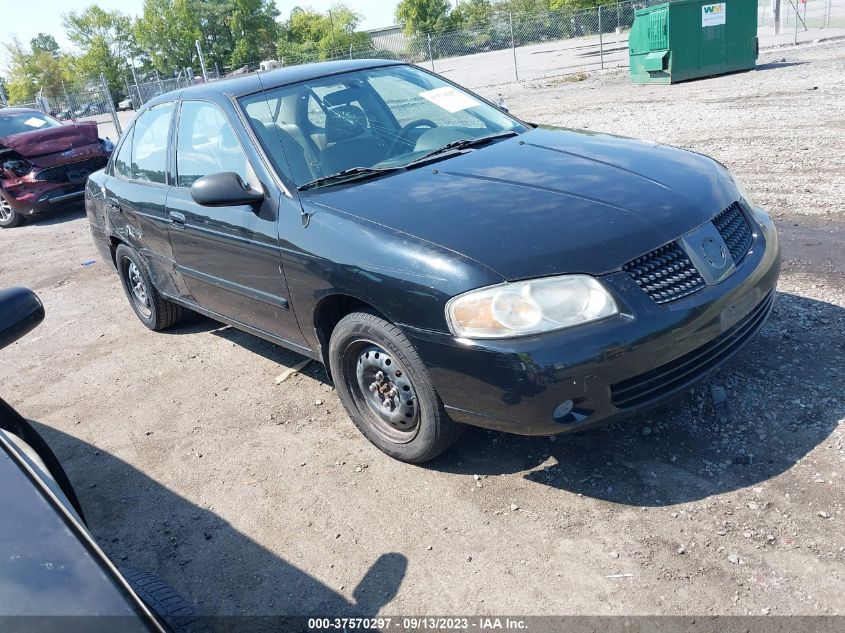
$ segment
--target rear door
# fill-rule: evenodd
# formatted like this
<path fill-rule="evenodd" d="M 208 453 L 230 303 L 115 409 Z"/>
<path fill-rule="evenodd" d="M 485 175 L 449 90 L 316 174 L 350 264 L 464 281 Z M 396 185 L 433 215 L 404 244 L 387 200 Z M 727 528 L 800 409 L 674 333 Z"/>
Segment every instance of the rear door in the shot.
<path fill-rule="evenodd" d="M 106 184 L 105 203 L 113 228 L 120 237 L 138 251 L 148 264 L 155 285 L 163 294 L 179 295 L 179 282 L 168 232 L 170 221 L 167 211 L 167 198 L 170 188 L 167 181 L 168 147 L 175 102 L 168 102 L 153 107 L 142 113 L 125 135 L 117 151 L 111 175 Z"/>
<path fill-rule="evenodd" d="M 282 193 L 266 173 L 257 173 L 242 146 L 248 137 L 240 137 L 220 106 L 210 101 L 186 100 L 181 103 L 175 139 L 175 184 L 168 198 L 168 213 L 171 220 L 170 239 L 177 264 L 187 288 L 186 300 L 227 319 L 296 346 L 304 345 L 304 340 L 290 305 L 281 265 L 277 222 Z M 192 198 L 190 188 L 200 177 L 220 172 L 235 172 L 247 183 L 266 192 L 265 201 L 257 207 L 246 205 L 211 207 L 199 205 Z"/>

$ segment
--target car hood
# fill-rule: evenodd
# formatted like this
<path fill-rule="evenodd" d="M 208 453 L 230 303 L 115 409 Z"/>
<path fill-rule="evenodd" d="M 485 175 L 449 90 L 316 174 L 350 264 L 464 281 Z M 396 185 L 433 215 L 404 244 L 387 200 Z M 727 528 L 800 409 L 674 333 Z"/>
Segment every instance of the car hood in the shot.
<path fill-rule="evenodd" d="M 20 133 L 0 138 L 0 145 L 13 150 L 37 166 L 46 167 L 72 159 L 77 160 L 85 155 L 100 153 L 95 151 L 99 146 L 98 137 L 98 128 L 96 122 L 82 122 Z"/>
<path fill-rule="evenodd" d="M 302 199 L 307 211 L 316 211 L 325 206 L 427 240 L 478 261 L 508 281 L 566 273 L 605 274 L 699 226 L 738 199 L 736 188 L 724 167 L 704 155 L 661 145 L 592 132 L 541 128 L 447 160 L 371 181 L 309 192 Z"/>

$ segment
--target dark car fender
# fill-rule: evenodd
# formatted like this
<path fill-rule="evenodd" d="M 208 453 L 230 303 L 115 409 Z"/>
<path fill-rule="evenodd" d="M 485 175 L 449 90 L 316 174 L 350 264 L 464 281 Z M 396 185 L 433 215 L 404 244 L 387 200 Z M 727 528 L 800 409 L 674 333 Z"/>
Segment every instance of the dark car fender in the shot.
<path fill-rule="evenodd" d="M 105 203 L 105 189 L 104 184 L 106 176 L 105 172 L 101 170 L 93 173 L 87 180 L 85 192 L 85 208 L 95 245 L 103 261 L 109 261 L 114 265 L 114 256 L 111 246 L 111 238 L 113 231 Z"/>
<path fill-rule="evenodd" d="M 372 307 L 397 326 L 442 332 L 448 331 L 444 308 L 449 298 L 471 289 L 503 282 L 502 278 L 476 261 L 432 243 L 305 199 L 302 205 L 311 216 L 307 228 L 301 225 L 298 218 L 282 228 L 280 234 L 291 239 L 282 243 L 283 264 L 291 297 L 303 334 L 313 350 L 323 350 L 319 355 L 325 360 L 327 333 L 323 330 L 325 313 L 348 299 Z"/>

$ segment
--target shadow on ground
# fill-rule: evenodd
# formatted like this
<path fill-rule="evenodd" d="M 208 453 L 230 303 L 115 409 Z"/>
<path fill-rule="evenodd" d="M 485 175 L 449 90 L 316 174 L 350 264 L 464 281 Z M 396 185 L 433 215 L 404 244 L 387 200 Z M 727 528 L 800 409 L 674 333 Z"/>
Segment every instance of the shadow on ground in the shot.
<path fill-rule="evenodd" d="M 76 438 L 34 421 L 34 426 L 55 452 L 79 492 L 89 527 L 95 538 L 117 566 L 131 566 L 149 571 L 161 577 L 197 605 L 215 631 L 308 631 L 304 616 L 373 616 L 396 595 L 406 573 L 408 559 L 400 553 L 385 553 L 376 560 L 354 589 L 352 602 L 302 570 L 253 541 L 209 509 L 198 506 L 171 491 L 120 459 Z M 281 620 L 274 615 L 297 619 Z"/>
<path fill-rule="evenodd" d="M 845 309 L 832 304 L 780 292 L 770 320 L 750 344 L 717 373 L 668 406 L 630 420 L 579 434 L 531 438 L 470 429 L 456 448 L 429 465 L 444 472 L 490 476 L 518 473 L 539 484 L 621 504 L 637 506 L 661 506 L 688 502 L 758 484 L 784 472 L 828 437 L 845 413 L 845 371 L 841 362 L 845 349 L 841 335 L 845 322 Z M 729 395 L 727 416 L 714 410 L 710 393 L 712 385 L 724 385 Z"/>
<path fill-rule="evenodd" d="M 85 216 L 85 210 L 83 204 L 74 204 L 65 207 L 61 207 L 48 213 L 34 216 L 28 218 L 23 226 L 31 225 L 48 226 L 60 224 L 81 218 Z"/>
<path fill-rule="evenodd" d="M 179 325 L 160 332 L 173 335 L 194 334 L 204 332 L 208 332 L 265 358 L 279 365 L 279 373 L 304 361 L 307 357 L 251 334 L 191 311 L 186 311 L 185 317 Z M 322 363 L 313 362 L 298 372 L 303 375 L 319 381 L 324 384 L 331 385 Z"/>

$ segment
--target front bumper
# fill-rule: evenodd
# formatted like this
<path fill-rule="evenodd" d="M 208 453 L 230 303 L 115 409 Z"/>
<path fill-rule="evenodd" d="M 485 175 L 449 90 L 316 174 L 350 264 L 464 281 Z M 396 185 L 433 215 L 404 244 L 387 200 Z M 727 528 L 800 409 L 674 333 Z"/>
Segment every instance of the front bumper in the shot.
<path fill-rule="evenodd" d="M 620 314 L 598 322 L 536 336 L 507 340 L 463 341 L 447 334 L 404 328 L 424 362 L 451 417 L 460 422 L 524 435 L 546 435 L 580 430 L 643 412 L 704 378 L 742 348 L 762 326 L 771 309 L 780 268 L 780 254 L 776 229 L 766 215 L 757 214 L 751 249 L 733 274 L 717 285 L 707 287 L 687 297 L 658 306 L 622 271 L 603 277 L 620 304 Z"/>

